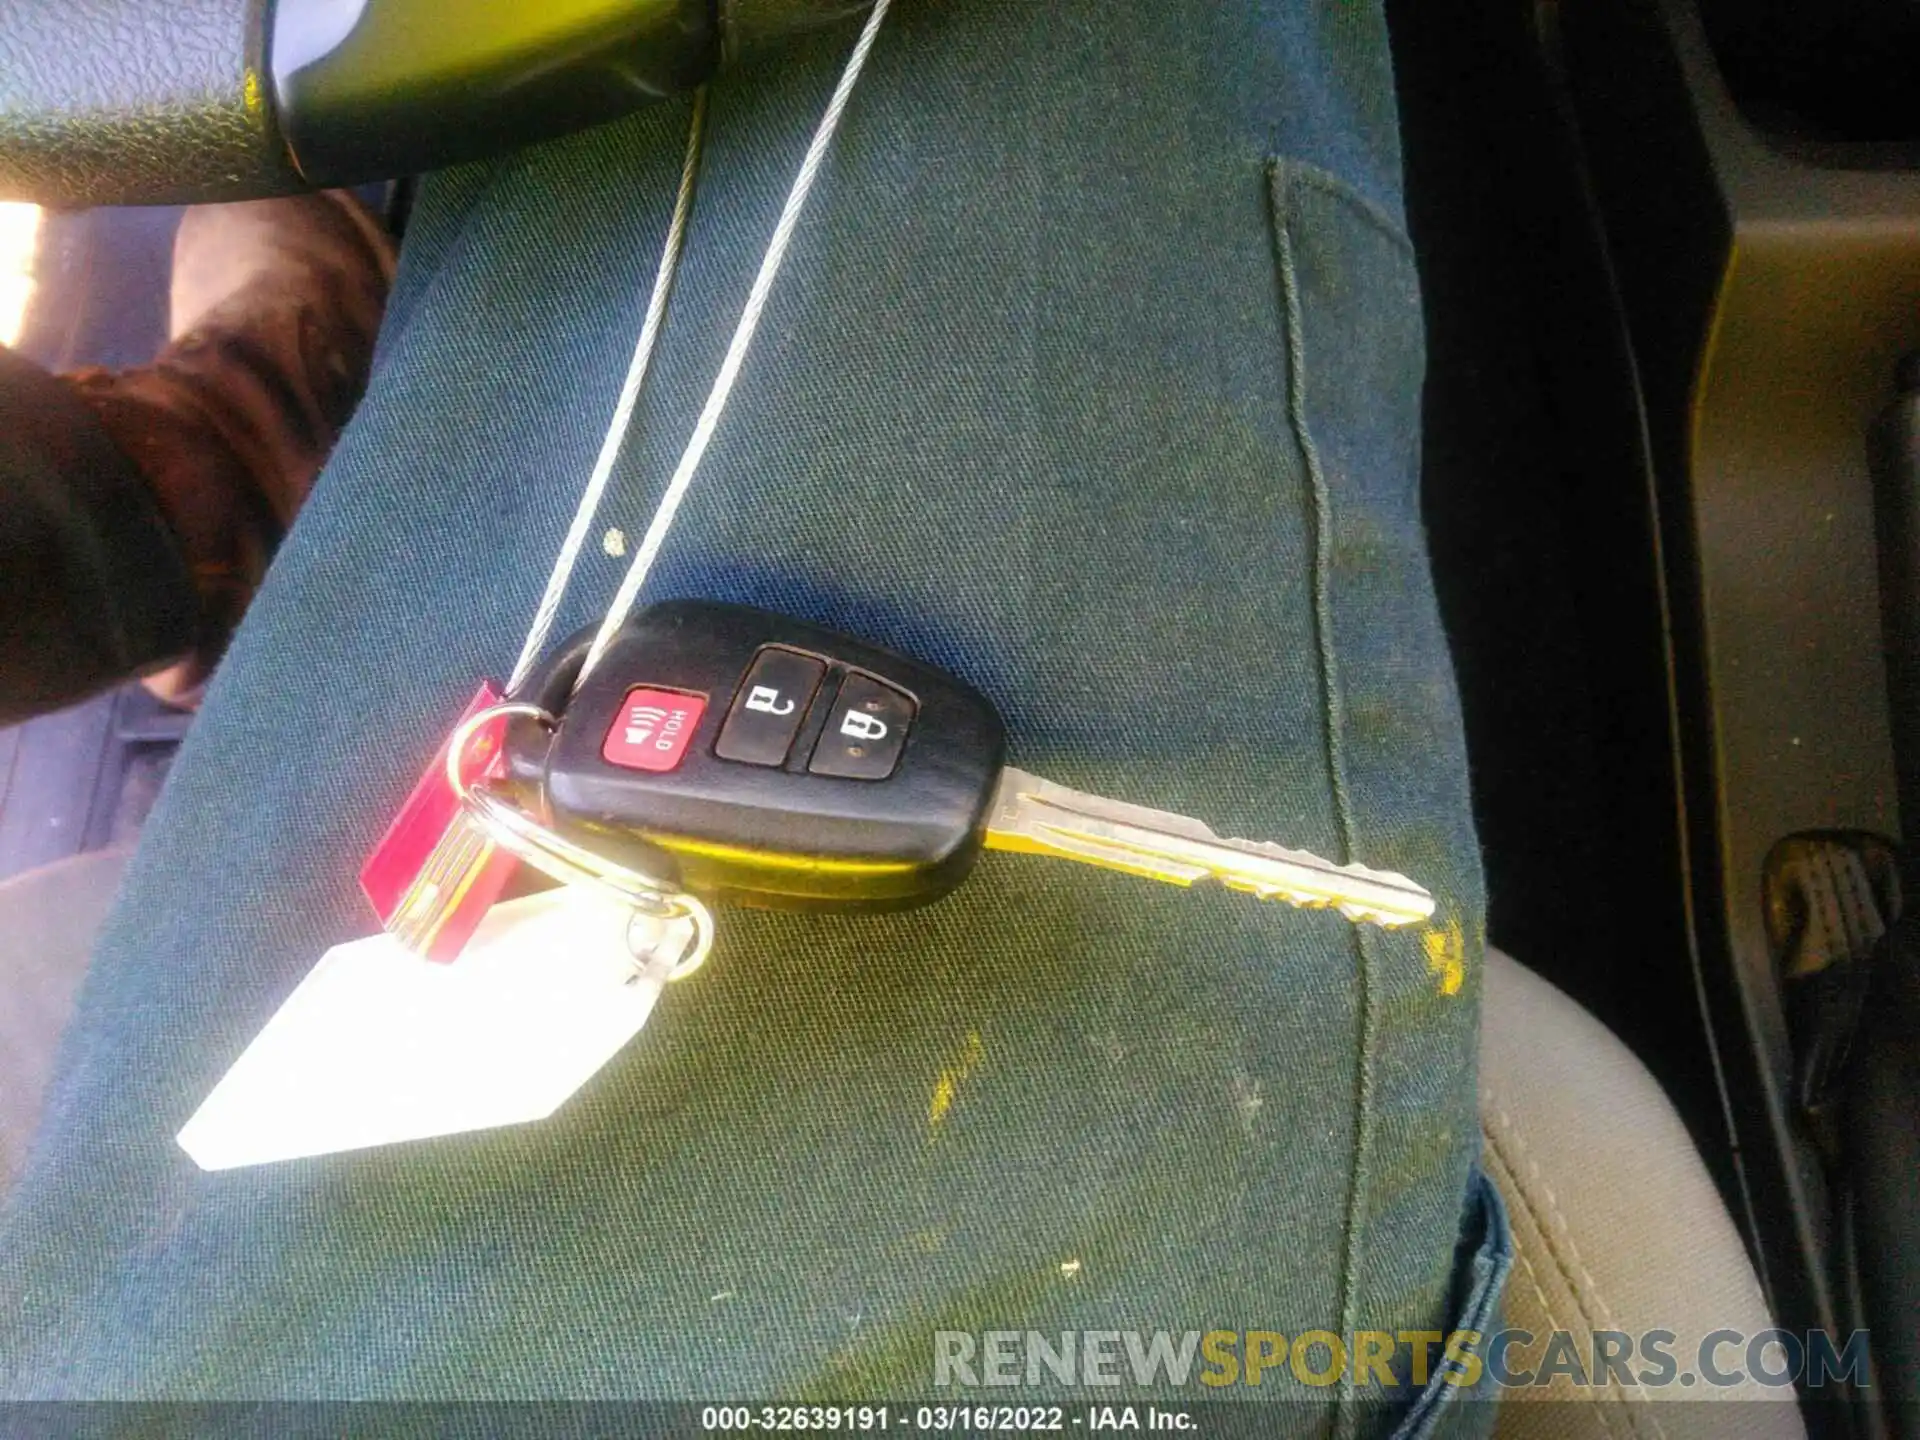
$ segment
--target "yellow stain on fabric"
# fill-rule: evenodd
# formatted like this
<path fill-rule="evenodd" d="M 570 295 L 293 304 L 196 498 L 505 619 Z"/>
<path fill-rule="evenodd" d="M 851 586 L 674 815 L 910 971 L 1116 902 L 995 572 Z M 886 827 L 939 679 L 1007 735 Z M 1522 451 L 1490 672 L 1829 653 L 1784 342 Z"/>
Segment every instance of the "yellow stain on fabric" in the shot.
<path fill-rule="evenodd" d="M 949 1112 L 960 1087 L 984 1057 L 984 1046 L 978 1031 L 969 1031 L 954 1062 L 942 1068 L 937 1079 L 929 1102 L 928 1123 L 930 1136 L 937 1135 Z"/>
<path fill-rule="evenodd" d="M 1429 971 L 1436 978 L 1440 995 L 1456 996 L 1463 986 L 1466 970 L 1466 949 L 1464 932 L 1457 919 L 1450 919 L 1445 926 L 1429 928 L 1422 937 Z"/>

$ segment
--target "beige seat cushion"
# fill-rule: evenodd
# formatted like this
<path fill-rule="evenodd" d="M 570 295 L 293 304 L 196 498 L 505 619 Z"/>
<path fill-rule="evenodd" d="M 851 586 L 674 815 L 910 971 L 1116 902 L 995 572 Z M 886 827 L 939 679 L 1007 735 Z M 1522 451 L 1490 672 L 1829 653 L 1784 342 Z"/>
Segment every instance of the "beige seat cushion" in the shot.
<path fill-rule="evenodd" d="M 1556 988 L 1501 953 L 1489 951 L 1480 1068 L 1480 1110 L 1485 1139 L 1484 1164 L 1509 1207 L 1517 1252 L 1506 1295 L 1506 1324 L 1542 1338 L 1509 1351 L 1511 1370 L 1537 1370 L 1551 1331 L 1569 1331 L 1583 1366 L 1590 1366 L 1594 1331 L 1673 1331 L 1678 1372 L 1693 1372 L 1702 1338 L 1721 1328 L 1753 1335 L 1773 1327 L 1768 1307 L 1740 1235 L 1677 1113 L 1654 1078 L 1614 1035 Z M 1689 1440 L 1772 1440 L 1805 1434 L 1793 1392 L 1751 1382 L 1723 1389 L 1710 1384 L 1622 1385 L 1617 1378 L 1581 1390 L 1569 1377 L 1555 1376 L 1547 1386 L 1506 1390 L 1495 1434 L 1503 1440 Z M 1715 1352 L 1719 1370 L 1745 1369 L 1745 1343 Z M 1636 1352 L 1626 1366 L 1637 1376 L 1652 1367 Z"/>

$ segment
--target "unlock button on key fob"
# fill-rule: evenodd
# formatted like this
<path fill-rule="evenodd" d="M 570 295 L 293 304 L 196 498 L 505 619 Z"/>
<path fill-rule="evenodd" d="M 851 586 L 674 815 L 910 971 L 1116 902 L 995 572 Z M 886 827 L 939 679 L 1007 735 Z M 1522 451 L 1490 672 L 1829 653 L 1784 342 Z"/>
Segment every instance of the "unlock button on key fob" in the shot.
<path fill-rule="evenodd" d="M 808 770 L 815 775 L 864 780 L 887 779 L 896 767 L 915 712 L 914 702 L 906 695 L 866 674 L 848 673 L 816 746 Z"/>
<path fill-rule="evenodd" d="M 822 660 L 786 648 L 766 647 L 758 652 L 737 692 L 715 747 L 715 754 L 723 760 L 772 767 L 784 765 L 804 719 L 811 700 L 827 669 Z"/>

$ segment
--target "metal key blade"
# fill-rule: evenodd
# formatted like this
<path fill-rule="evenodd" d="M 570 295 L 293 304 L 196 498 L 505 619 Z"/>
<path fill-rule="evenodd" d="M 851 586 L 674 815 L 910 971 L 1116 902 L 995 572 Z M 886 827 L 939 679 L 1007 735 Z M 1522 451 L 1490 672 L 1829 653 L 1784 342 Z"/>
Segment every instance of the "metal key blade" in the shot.
<path fill-rule="evenodd" d="M 1335 908 L 1349 920 L 1393 927 L 1429 918 L 1436 905 L 1430 893 L 1407 877 L 1358 865 L 1336 865 L 1309 853 L 1272 844 L 1220 838 L 1204 824 L 1188 817 L 1089 795 L 1010 767 L 1003 772 L 990 809 L 985 844 L 991 849 L 1058 856 L 1187 887 L 1209 878 L 1262 899 L 1280 899 L 1304 908 Z"/>

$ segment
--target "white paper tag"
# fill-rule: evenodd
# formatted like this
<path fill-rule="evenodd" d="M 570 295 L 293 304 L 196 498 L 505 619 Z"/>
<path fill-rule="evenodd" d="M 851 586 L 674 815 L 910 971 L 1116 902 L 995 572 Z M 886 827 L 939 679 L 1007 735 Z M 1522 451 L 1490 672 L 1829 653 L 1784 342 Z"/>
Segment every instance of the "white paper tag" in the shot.
<path fill-rule="evenodd" d="M 179 1132 L 178 1142 L 203 1169 L 217 1170 L 538 1120 L 551 1114 L 644 1027 L 671 966 L 656 964 L 641 976 L 628 945 L 629 911 L 616 899 L 582 887 L 566 887 L 493 906 L 455 964 L 420 959 L 384 933 L 329 949 Z"/>

